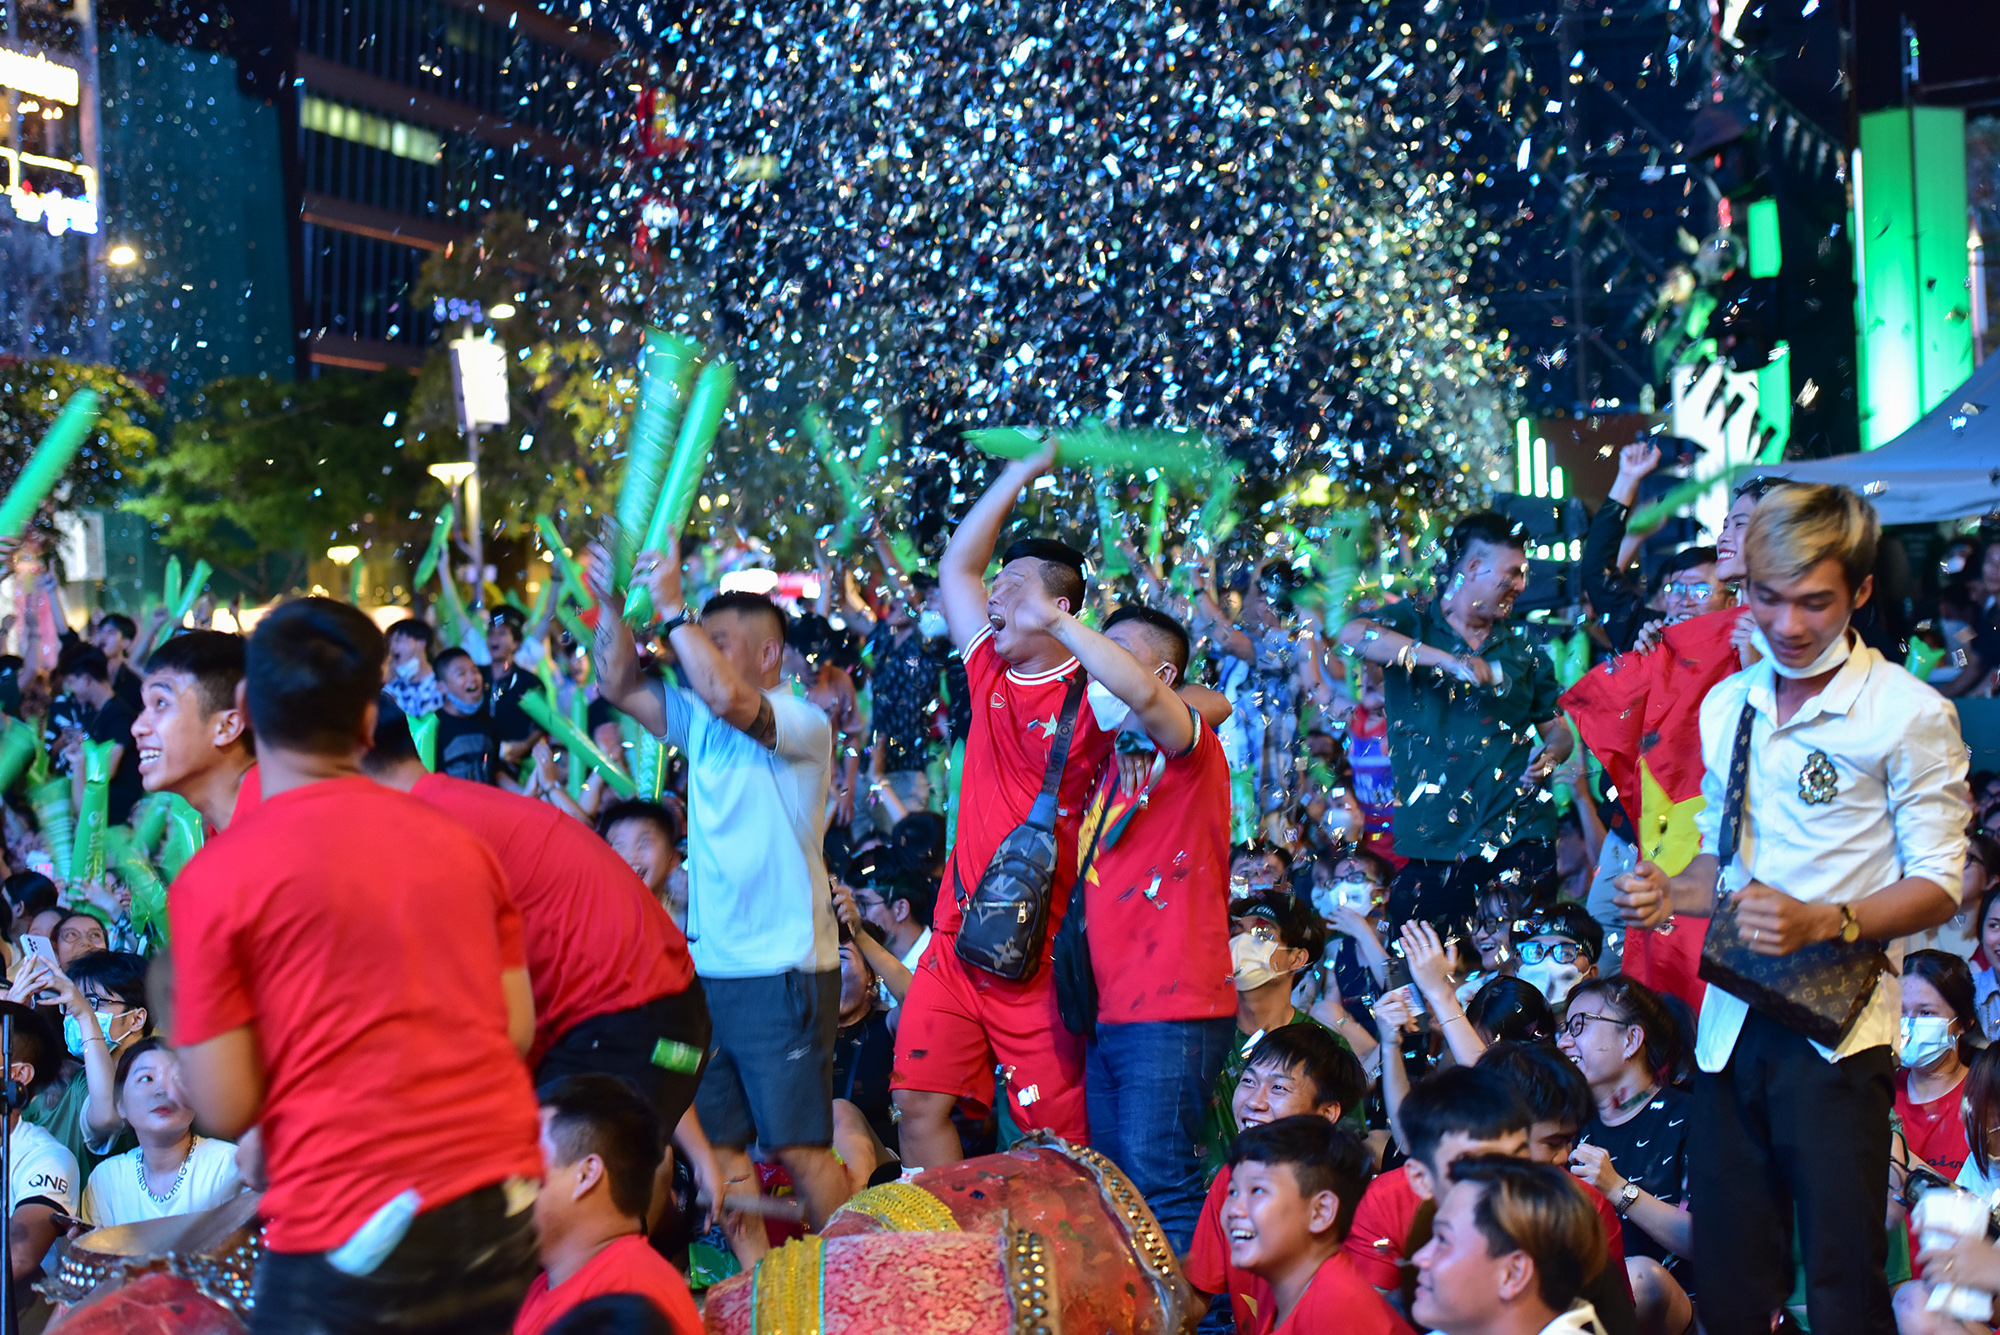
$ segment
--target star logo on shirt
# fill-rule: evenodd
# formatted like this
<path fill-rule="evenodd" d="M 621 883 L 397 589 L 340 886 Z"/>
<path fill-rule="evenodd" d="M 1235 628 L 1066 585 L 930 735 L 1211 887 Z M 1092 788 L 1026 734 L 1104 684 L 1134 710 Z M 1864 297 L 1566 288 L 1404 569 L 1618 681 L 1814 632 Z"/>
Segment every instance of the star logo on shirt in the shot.
<path fill-rule="evenodd" d="M 1031 720 L 1030 726 L 1042 730 L 1046 739 L 1052 740 L 1058 727 L 1059 715 L 1053 714 L 1046 721 L 1040 720 Z"/>

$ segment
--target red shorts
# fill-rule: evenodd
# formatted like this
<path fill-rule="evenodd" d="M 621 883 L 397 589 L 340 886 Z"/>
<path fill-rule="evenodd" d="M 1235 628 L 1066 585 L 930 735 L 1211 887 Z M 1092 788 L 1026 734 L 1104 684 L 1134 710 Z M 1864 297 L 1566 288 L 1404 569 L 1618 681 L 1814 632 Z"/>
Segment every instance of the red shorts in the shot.
<path fill-rule="evenodd" d="M 1045 962 L 1027 982 L 1014 983 L 965 964 L 955 953 L 953 934 L 939 933 L 926 950 L 903 1004 L 891 1088 L 953 1094 L 982 1113 L 991 1105 L 997 1063 L 1013 1120 L 1023 1129 L 1046 1129 L 1079 1145 L 1089 1143 L 1084 1086 L 1084 1042 L 1064 1025 L 1058 1010 L 1052 970 Z"/>

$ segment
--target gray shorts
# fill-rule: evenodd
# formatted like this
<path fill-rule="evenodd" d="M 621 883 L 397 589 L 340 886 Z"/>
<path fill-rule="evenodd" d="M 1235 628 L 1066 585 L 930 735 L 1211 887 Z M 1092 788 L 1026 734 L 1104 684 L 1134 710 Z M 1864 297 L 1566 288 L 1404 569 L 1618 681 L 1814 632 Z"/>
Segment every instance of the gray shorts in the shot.
<path fill-rule="evenodd" d="M 709 1060 L 694 1101 L 707 1138 L 714 1144 L 739 1150 L 758 1143 L 768 1148 L 830 1145 L 832 1137 L 832 1060 L 839 1013 L 840 971 L 795 972 L 735 979 L 702 978 L 713 1027 Z"/>

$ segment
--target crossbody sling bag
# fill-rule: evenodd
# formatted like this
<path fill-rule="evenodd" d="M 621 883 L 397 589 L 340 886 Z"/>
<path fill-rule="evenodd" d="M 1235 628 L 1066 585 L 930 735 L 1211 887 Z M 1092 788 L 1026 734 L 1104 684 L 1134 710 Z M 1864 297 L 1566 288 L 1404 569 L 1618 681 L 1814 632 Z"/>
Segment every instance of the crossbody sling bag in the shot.
<path fill-rule="evenodd" d="M 1721 897 L 1708 927 L 1698 971 L 1703 980 L 1735 996 L 1774 1021 L 1826 1047 L 1836 1047 L 1850 1031 L 1871 997 L 1880 973 L 1895 972 L 1881 943 L 1869 941 L 1846 942 L 1836 939 L 1807 946 L 1783 956 L 1757 954 L 1746 941 L 1739 920 L 1736 894 Z M 1734 740 L 1720 832 L 1720 875 L 1727 872 L 1739 848 L 1755 707 L 1745 704 Z"/>
<path fill-rule="evenodd" d="M 1085 674 L 1079 669 L 1070 678 L 1051 747 L 1043 785 L 1026 820 L 1002 840 L 970 895 L 953 867 L 954 895 L 962 917 L 954 948 L 962 961 L 1013 982 L 1031 977 L 1039 962 L 1039 946 L 1049 920 L 1058 845 L 1055 830 L 1058 796 L 1085 687 Z"/>

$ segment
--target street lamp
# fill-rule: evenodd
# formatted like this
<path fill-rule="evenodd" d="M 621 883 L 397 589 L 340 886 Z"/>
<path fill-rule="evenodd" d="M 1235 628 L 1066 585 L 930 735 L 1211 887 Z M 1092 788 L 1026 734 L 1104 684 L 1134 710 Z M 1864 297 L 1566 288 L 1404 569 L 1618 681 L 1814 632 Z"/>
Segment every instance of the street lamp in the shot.
<path fill-rule="evenodd" d="M 112 247 L 106 257 L 109 263 L 118 267 L 126 267 L 136 262 L 138 258 L 135 248 L 128 244 L 121 243 Z"/>
<path fill-rule="evenodd" d="M 349 601 L 358 607 L 361 602 L 361 586 L 365 573 L 365 565 L 359 561 L 361 550 L 359 546 L 342 544 L 329 547 L 326 554 L 328 558 L 350 572 Z"/>
<path fill-rule="evenodd" d="M 460 507 L 465 521 L 464 545 L 472 556 L 476 567 L 474 581 L 473 600 L 476 605 L 480 600 L 484 577 L 482 544 L 478 541 L 477 518 L 472 496 L 469 491 Z M 428 466 L 427 471 L 450 490 L 454 503 L 459 503 L 461 490 L 477 474 L 477 463 L 468 460 L 436 463 Z M 448 579 L 451 562 L 447 561 L 444 568 Z"/>

